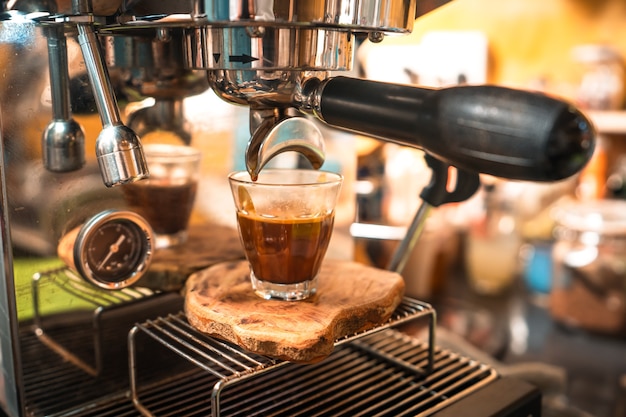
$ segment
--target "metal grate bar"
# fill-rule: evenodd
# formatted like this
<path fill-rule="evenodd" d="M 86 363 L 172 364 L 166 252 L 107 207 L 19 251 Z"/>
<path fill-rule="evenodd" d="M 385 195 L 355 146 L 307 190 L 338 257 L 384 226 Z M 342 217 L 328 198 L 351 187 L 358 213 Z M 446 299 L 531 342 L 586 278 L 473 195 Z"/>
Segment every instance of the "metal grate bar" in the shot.
<path fill-rule="evenodd" d="M 403 324 L 418 318 L 429 318 L 431 327 L 434 327 L 436 319 L 435 311 L 431 305 L 420 301 L 405 297 L 401 303 L 392 314 L 388 321 L 379 325 L 376 328 L 353 335 L 348 335 L 335 341 L 336 346 L 353 341 L 354 340 L 363 336 Z"/>
<path fill-rule="evenodd" d="M 364 399 L 368 401 L 368 387 L 377 387 L 384 381 L 391 379 L 397 379 L 402 376 L 388 368 L 387 364 L 368 361 L 358 366 L 350 365 L 351 372 L 344 371 L 344 375 L 337 374 L 331 380 L 321 376 L 309 383 L 305 390 L 297 390 L 299 401 L 295 402 L 290 399 L 286 399 L 287 404 L 280 408 L 280 414 L 295 416 L 301 415 L 308 416 L 317 414 L 322 407 L 330 407 L 330 409 L 324 409 L 323 414 L 337 409 L 337 402 L 346 397 L 350 398 L 353 403 Z"/>
<path fill-rule="evenodd" d="M 197 368 L 193 374 L 185 374 L 184 378 L 177 378 L 162 385 L 156 390 L 150 391 L 144 400 L 150 403 L 153 410 L 159 417 L 174 416 L 183 416 L 187 414 L 191 408 L 205 407 L 209 411 L 203 415 L 210 414 L 210 388 L 215 382 L 215 378 L 204 372 L 199 372 Z"/>
<path fill-rule="evenodd" d="M 176 328 L 181 334 L 198 342 L 201 348 L 207 349 L 212 352 L 218 354 L 231 353 L 226 357 L 231 361 L 249 372 L 269 364 L 275 364 L 277 361 L 259 355 L 249 354 L 239 348 L 228 343 L 218 342 L 219 349 L 212 348 L 211 343 L 216 343 L 216 340 L 207 336 L 201 337 L 197 337 L 198 334 L 203 335 L 189 324 L 182 313 L 178 316 L 170 316 L 177 324 Z M 238 361 L 237 357 L 241 358 Z"/>
<path fill-rule="evenodd" d="M 47 284 L 51 284 L 64 291 L 97 307 L 106 307 L 131 301 L 155 294 L 152 290 L 144 288 L 126 288 L 114 291 L 109 291 L 97 288 L 84 280 L 71 270 L 67 268 L 60 268 L 33 275 L 33 293 L 37 294 L 41 291 L 41 287 Z"/>
<path fill-rule="evenodd" d="M 115 291 L 110 291 L 98 288 L 82 279 L 70 269 L 63 267 L 40 273 L 33 274 L 32 285 L 34 317 L 34 331 L 43 343 L 62 357 L 88 374 L 94 376 L 98 375 L 102 371 L 101 355 L 103 350 L 102 345 L 106 340 L 107 335 L 102 334 L 102 330 L 99 325 L 102 314 L 113 308 L 146 298 L 158 293 L 150 289 L 144 288 L 126 288 Z M 55 332 L 42 314 L 40 301 L 45 299 L 45 291 L 52 291 L 51 286 L 91 305 L 93 310 L 89 311 L 89 307 L 83 305 L 82 309 L 87 313 L 91 312 L 91 320 L 82 334 L 90 338 L 83 342 L 92 348 L 79 356 L 67 347 L 76 344 L 66 338 L 72 339 L 72 334 Z"/>
<path fill-rule="evenodd" d="M 351 416 L 394 416 L 405 410 L 410 410 L 410 415 L 427 415 L 455 399 L 474 391 L 473 384 L 492 380 L 497 375 L 491 369 L 448 352 L 434 349 L 431 339 L 427 345 L 388 328 L 421 317 L 428 317 L 433 327 L 435 317 L 434 312 L 428 304 L 406 299 L 387 322 L 379 328 L 356 335 L 351 335 L 337 341 L 338 347 L 329 358 L 316 365 L 297 365 L 247 353 L 238 347 L 215 339 L 199 332 L 189 325 L 183 312 L 136 325 L 130 334 L 131 390 L 134 403 L 144 415 L 173 416 L 204 416 L 210 413 L 215 416 L 247 416 L 251 415 L 288 416 L 342 415 Z M 151 391 L 147 385 L 139 387 L 137 381 L 134 345 L 138 336 L 145 335 L 196 366 L 199 372 L 192 377 L 170 381 L 174 389 Z M 428 336 L 434 335 L 431 328 Z"/>
<path fill-rule="evenodd" d="M 438 394 L 428 387 L 428 379 L 420 380 L 416 381 L 413 377 L 407 382 L 405 373 L 406 379 L 394 385 L 391 380 L 380 385 L 381 389 L 368 398 L 366 403 L 362 404 L 356 403 L 351 412 L 352 415 L 372 416 L 378 410 L 383 410 L 382 415 L 395 415 L 386 411 L 393 409 L 396 404 L 406 400 L 407 398 L 414 402 L 419 400 L 426 401 Z M 435 372 L 439 370 L 440 362 L 435 362 Z"/>
<path fill-rule="evenodd" d="M 60 412 L 52 414 L 46 414 L 46 417 L 93 417 L 97 415 L 99 417 L 137 417 L 137 410 L 128 406 L 129 401 L 127 397 L 119 395 L 102 400 L 68 408 Z"/>
<path fill-rule="evenodd" d="M 433 331 L 432 328 L 429 332 L 431 336 L 428 344 L 426 344 L 406 335 L 402 335 L 398 338 L 389 338 L 385 337 L 385 333 L 374 333 L 356 341 L 356 345 L 364 349 L 369 349 L 374 354 L 382 355 L 384 351 L 387 360 L 392 361 L 396 361 L 398 366 L 403 366 L 412 371 L 419 369 L 427 374 L 433 372 L 433 366 L 437 358 L 437 354 L 434 348 Z"/>
<path fill-rule="evenodd" d="M 330 404 L 328 408 L 318 409 L 315 415 L 327 415 L 331 414 L 349 416 L 368 416 L 372 415 L 371 410 L 378 408 L 386 409 L 391 403 L 389 399 L 392 394 L 411 382 L 402 375 L 397 374 L 393 374 L 393 378 L 388 378 L 377 381 L 377 384 L 368 391 L 369 396 L 363 396 L 361 392 L 359 396 L 350 397 L 350 401 L 345 401 L 345 408 L 340 408 L 336 405 Z"/>
<path fill-rule="evenodd" d="M 365 373 L 379 374 L 384 371 L 384 365 L 372 360 L 361 363 L 354 363 L 358 356 L 348 351 L 337 359 L 336 355 L 330 363 L 312 368 L 308 366 L 294 367 L 289 368 L 290 372 L 285 374 L 283 378 L 277 380 L 273 374 L 267 374 L 266 380 L 254 380 L 256 387 L 256 392 L 247 392 L 251 395 L 247 402 L 247 408 L 239 408 L 238 401 L 233 408 L 224 406 L 222 410 L 224 415 L 245 416 L 253 413 L 270 414 L 277 409 L 284 413 L 293 414 L 304 406 L 304 399 L 309 400 L 323 398 L 336 393 L 346 387 L 351 388 L 364 378 Z M 294 404 L 293 398 L 300 399 Z M 228 396 L 230 402 L 230 392 Z"/>
<path fill-rule="evenodd" d="M 307 416 L 324 415 L 369 416 L 380 410 L 380 415 L 395 416 L 399 410 L 390 412 L 402 396 L 393 396 L 397 391 L 414 402 L 422 397 L 421 410 L 431 408 L 433 400 L 448 403 L 448 398 L 428 388 L 428 380 L 417 379 L 404 369 L 394 369 L 393 365 L 385 364 L 363 355 L 362 349 L 353 349 L 350 345 L 333 355 L 325 366 L 299 366 L 291 365 L 253 380 L 254 388 L 239 392 L 235 398 L 229 390 L 224 392 L 225 399 L 222 411 L 225 416 L 267 415 L 284 416 Z M 448 356 L 445 352 L 438 352 L 438 357 L 449 365 Z M 250 397 L 250 405 L 242 404 L 239 397 Z M 449 374 L 450 370 L 439 370 L 439 362 L 435 368 L 444 376 Z M 347 362 L 341 364 L 337 362 L 340 354 L 342 358 L 347 358 Z M 411 402 L 405 399 L 403 403 L 411 407 Z M 412 411 L 418 407 L 413 407 L 410 415 L 417 415 Z M 263 402 L 256 400 L 259 395 Z M 272 387 L 273 391 L 268 391 L 268 386 Z M 232 402 L 233 406 L 226 406 Z"/>
<path fill-rule="evenodd" d="M 277 403 L 279 398 L 295 386 L 300 386 L 305 379 L 310 378 L 316 378 L 320 375 L 325 374 L 332 378 L 332 372 L 343 368 L 350 362 L 350 358 L 344 358 L 340 357 L 334 364 L 336 368 L 331 368 L 326 364 L 322 363 L 315 367 L 294 367 L 290 368 L 286 367 L 275 368 L 272 373 L 265 373 L 251 380 L 249 384 L 234 384 L 228 387 L 228 396 L 224 397 L 223 410 L 225 415 L 237 415 L 240 413 L 248 414 L 247 410 L 251 410 L 260 405 L 262 406 L 268 399 L 273 397 Z M 312 372 L 307 373 L 306 369 Z"/>
<path fill-rule="evenodd" d="M 227 343 L 203 335 L 174 315 L 170 315 L 165 318 L 160 318 L 136 325 L 136 328 L 142 331 L 203 369 L 219 378 L 237 377 L 247 373 L 253 372 L 264 366 L 273 365 L 277 361 L 259 356 L 255 357 Z M 132 336 L 136 332 L 131 332 Z"/>
<path fill-rule="evenodd" d="M 27 398 L 37 398 L 36 409 L 57 410 L 67 407 L 67 401 L 72 401 L 76 394 L 76 387 L 80 387 L 83 392 L 87 390 L 93 378 L 79 369 L 73 366 L 68 367 L 68 363 L 50 356 L 49 352 L 41 351 L 42 345 L 33 334 L 32 339 L 22 339 L 21 348 L 25 366 L 23 370 L 24 377 L 23 381 L 27 391 Z"/>
<path fill-rule="evenodd" d="M 236 346 L 218 341 L 195 330 L 182 312 L 145 322 L 134 328 L 129 336 L 129 345 L 133 351 L 135 343 L 140 343 L 142 365 L 157 365 L 140 368 L 143 384 L 131 387 L 132 400 L 138 402 L 133 406 L 124 389 L 108 387 L 108 380 L 95 379 L 60 360 L 48 369 L 40 363 L 48 364 L 35 349 L 42 346 L 34 336 L 21 346 L 32 363 L 26 361 L 34 375 L 26 375 L 28 399 L 37 398 L 36 407 L 29 406 L 29 415 L 57 417 L 116 416 L 137 417 L 141 412 L 144 416 L 175 417 L 205 417 L 209 415 L 240 417 L 255 415 L 292 417 L 317 416 L 428 416 L 496 378 L 495 372 L 487 367 L 447 351 L 437 349 L 434 353 L 432 372 L 424 374 L 423 369 L 429 362 L 429 345 L 391 329 L 366 334 L 338 347 L 328 359 L 314 365 L 301 365 L 278 361 L 242 351 Z M 100 392 L 118 393 L 89 403 L 68 403 L 72 397 L 72 390 L 59 391 L 59 385 Z M 216 366 L 206 359 L 206 355 L 227 362 L 233 373 L 217 368 L 222 379 L 205 369 Z M 215 414 L 215 404 L 211 391 L 219 386 L 219 414 Z M 130 379 L 136 379 L 139 370 L 132 365 Z M 162 352 L 166 357 L 148 355 L 144 352 Z M 190 358 L 207 365 L 200 368 Z M 134 357 L 138 352 L 132 352 L 128 358 Z M 49 390 L 48 382 L 56 386 Z M 69 327 L 67 333 L 75 333 Z"/>

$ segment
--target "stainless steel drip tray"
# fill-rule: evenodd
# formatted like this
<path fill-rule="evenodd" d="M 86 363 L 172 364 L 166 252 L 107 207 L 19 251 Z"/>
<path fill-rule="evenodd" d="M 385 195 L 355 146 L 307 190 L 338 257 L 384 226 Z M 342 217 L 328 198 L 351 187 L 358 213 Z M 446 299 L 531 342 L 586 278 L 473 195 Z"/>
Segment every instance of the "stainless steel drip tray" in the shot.
<path fill-rule="evenodd" d="M 211 342 L 212 349 L 225 351 L 213 353 L 214 357 L 229 356 L 233 365 L 237 362 L 259 363 L 254 370 L 240 364 L 241 371 L 234 370 L 229 377 L 218 376 L 223 370 L 223 363 L 210 365 L 195 363 L 196 367 L 188 367 L 184 373 L 168 378 L 135 378 L 134 400 L 145 415 L 226 416 L 378 416 L 422 416 L 430 415 L 497 379 L 496 372 L 489 367 L 447 351 L 435 349 L 433 370 L 429 374 L 422 371 L 428 362 L 429 346 L 393 329 L 387 329 L 360 338 L 337 348 L 328 359 L 313 365 L 267 362 L 261 357 L 252 358 L 232 345 Z M 188 339 L 181 339 L 178 346 L 167 336 L 169 347 L 186 349 L 199 342 L 194 338 L 201 336 L 187 332 Z M 141 374 L 136 362 L 135 375 Z M 186 356 L 185 360 L 196 361 L 192 356 Z"/>
<path fill-rule="evenodd" d="M 431 415 L 496 380 L 498 376 L 492 368 L 449 351 L 438 349 L 434 347 L 434 310 L 427 304 L 406 298 L 388 322 L 377 328 L 336 341 L 336 348 L 332 355 L 319 363 L 311 365 L 294 364 L 250 353 L 237 346 L 200 333 L 188 323 L 183 313 L 165 316 L 136 325 L 129 335 L 129 360 L 133 401 L 143 415 L 154 416 L 182 415 L 187 416 L 315 416 L 422 416 Z M 429 340 L 424 343 L 394 328 L 421 318 L 428 318 Z M 159 362 L 155 363 L 146 352 L 158 353 Z M 164 352 L 171 352 L 168 359 Z"/>
<path fill-rule="evenodd" d="M 497 388 L 502 380 L 492 368 L 476 361 L 434 346 L 434 312 L 429 305 L 406 298 L 389 321 L 376 329 L 339 340 L 333 354 L 322 362 L 311 365 L 299 365 L 249 353 L 236 346 L 205 335 L 191 327 L 182 311 L 136 324 L 132 329 L 120 328 L 120 333 L 128 335 L 128 372 L 105 372 L 94 377 L 67 360 L 51 353 L 49 348 L 26 327 L 22 332 L 22 350 L 25 367 L 26 407 L 30 416 L 271 416 L 421 416 L 438 415 L 475 398 L 475 393 L 488 393 L 489 398 L 505 398 L 498 392 L 488 392 Z M 89 349 L 79 327 L 70 321 L 62 320 L 56 334 L 64 333 L 68 337 L 58 338 L 72 350 Z M 400 331 L 396 328 L 417 318 L 429 318 L 430 339 L 427 344 Z M 523 389 L 523 396 L 532 396 L 533 410 L 538 410 L 539 393 Z M 540 412 L 526 411 L 523 416 L 538 416 Z"/>

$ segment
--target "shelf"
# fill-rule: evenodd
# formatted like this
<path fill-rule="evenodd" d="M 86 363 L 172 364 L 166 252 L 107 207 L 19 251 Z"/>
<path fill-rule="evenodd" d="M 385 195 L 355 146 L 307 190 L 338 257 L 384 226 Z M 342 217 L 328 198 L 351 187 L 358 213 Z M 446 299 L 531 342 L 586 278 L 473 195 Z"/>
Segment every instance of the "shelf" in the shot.
<path fill-rule="evenodd" d="M 614 111 L 585 111 L 585 113 L 590 119 L 595 126 L 599 133 L 612 134 L 619 134 L 626 135 L 626 111 L 618 110 Z"/>

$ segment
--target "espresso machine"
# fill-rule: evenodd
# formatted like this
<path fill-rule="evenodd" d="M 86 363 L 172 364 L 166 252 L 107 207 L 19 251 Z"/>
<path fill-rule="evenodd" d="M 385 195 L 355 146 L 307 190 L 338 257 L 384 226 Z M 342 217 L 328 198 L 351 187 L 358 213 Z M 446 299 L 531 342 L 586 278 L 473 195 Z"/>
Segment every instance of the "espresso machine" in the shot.
<path fill-rule="evenodd" d="M 594 130 L 584 115 L 568 103 L 545 95 L 495 86 L 462 86 L 438 89 L 383 83 L 341 75 L 351 69 L 357 41 L 384 42 L 385 36 L 408 34 L 417 15 L 416 0 L 254 0 L 163 0 L 18 0 L 5 2 L 0 22 L 2 145 L 1 181 L 2 221 L 1 359 L 2 369 L 0 404 L 8 416 L 151 415 L 229 415 L 229 386 L 271 386 L 286 375 L 303 374 L 303 380 L 327 379 L 336 370 L 357 368 L 355 364 L 338 366 L 339 358 L 314 366 L 295 367 L 266 358 L 251 357 L 231 346 L 217 346 L 186 326 L 178 294 L 115 285 L 117 277 L 95 277 L 55 270 L 32 274 L 32 286 L 25 290 L 16 283 L 31 280 L 32 271 L 18 266 L 53 256 L 61 235 L 80 224 L 99 229 L 120 218 L 116 210 L 122 186 L 149 177 L 140 137 L 159 129 L 172 132 L 189 144 L 189 129 L 182 117 L 185 98 L 210 89 L 223 100 L 249 109 L 250 139 L 243 158 L 252 177 L 280 152 L 297 151 L 315 169 L 324 163 L 324 144 L 317 123 L 424 150 L 436 177 L 423 195 L 427 207 L 419 211 L 391 267 L 399 270 L 416 239 L 427 208 L 470 197 L 478 186 L 478 173 L 525 181 L 557 181 L 574 175 L 584 167 L 594 150 Z M 394 348 L 374 347 L 388 339 L 427 355 L 426 370 L 440 369 L 436 359 L 470 366 L 448 387 L 441 388 L 440 402 L 416 410 L 417 405 L 368 405 L 358 411 L 370 416 L 371 407 L 392 410 L 380 415 L 453 415 L 467 405 L 498 396 L 497 410 L 524 410 L 524 415 L 536 415 L 540 395 L 530 386 L 519 387 L 484 367 L 434 347 L 434 311 L 426 304 L 408 299 L 394 319 L 400 323 L 418 316 L 430 318 L 430 342 L 424 345 L 395 333 L 378 332 L 340 342 L 339 356 L 355 348 L 416 377 L 398 385 L 397 391 L 413 385 L 431 393 L 440 389 L 440 381 L 424 383 L 423 357 L 415 362 L 397 357 Z M 59 276 L 63 278 L 54 291 L 65 291 L 90 305 L 88 319 L 67 312 L 47 314 L 43 287 Z M 320 397 L 341 392 L 332 402 L 341 404 L 347 415 L 357 415 L 350 389 L 329 388 Z M 293 402 L 285 409 L 257 412 L 243 406 L 232 415 L 294 415 Z M 120 104 L 151 98 L 153 103 L 122 117 Z M 146 272 L 151 248 L 147 246 L 141 263 L 129 265 L 125 276 Z M 445 188 L 449 166 L 459 171 L 456 190 Z M 189 382 L 199 372 L 208 375 L 179 394 L 181 381 Z M 35 321 L 23 318 L 25 305 L 35 305 Z M 145 231 L 146 226 L 126 216 L 124 225 Z M 93 116 L 97 121 L 86 126 L 76 121 Z M 389 383 L 377 382 L 374 389 L 383 392 Z M 89 361 L 75 352 L 87 347 Z M 39 316 L 51 318 L 44 329 Z M 154 411 L 165 401 L 167 412 Z M 329 408 L 319 415 L 338 415 Z"/>

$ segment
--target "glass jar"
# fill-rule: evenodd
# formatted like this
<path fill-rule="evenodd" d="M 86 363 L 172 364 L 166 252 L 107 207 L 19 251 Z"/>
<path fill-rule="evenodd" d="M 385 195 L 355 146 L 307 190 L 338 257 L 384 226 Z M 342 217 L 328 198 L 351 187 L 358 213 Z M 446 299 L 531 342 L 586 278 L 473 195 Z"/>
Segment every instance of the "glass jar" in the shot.
<path fill-rule="evenodd" d="M 623 60 L 619 51 L 611 45 L 590 44 L 588 45 L 579 45 L 573 48 L 572 53 L 575 61 L 581 64 L 582 75 L 576 98 L 577 103 L 582 109 L 597 110 L 615 110 L 623 108 L 624 102 L 624 86 L 625 74 Z"/>
<path fill-rule="evenodd" d="M 557 321 L 568 325 L 600 333 L 614 335 L 626 335 L 626 202 L 614 200 L 597 200 L 560 207 L 555 212 L 556 227 L 555 232 L 556 241 L 553 250 L 553 284 L 550 296 L 550 309 L 552 317 Z"/>
<path fill-rule="evenodd" d="M 520 250 L 522 243 L 518 228 L 515 207 L 515 201 L 517 193 L 516 184 L 503 182 L 496 184 L 488 184 L 484 186 L 483 200 L 484 206 L 482 213 L 469 225 L 468 232 L 465 238 L 464 255 L 464 262 L 467 278 L 471 289 L 478 294 L 494 296 L 501 295 L 511 288 L 517 278 L 520 264 Z"/>

